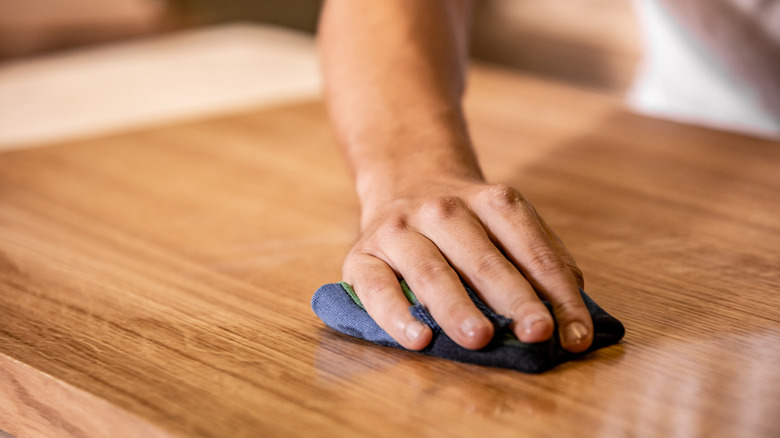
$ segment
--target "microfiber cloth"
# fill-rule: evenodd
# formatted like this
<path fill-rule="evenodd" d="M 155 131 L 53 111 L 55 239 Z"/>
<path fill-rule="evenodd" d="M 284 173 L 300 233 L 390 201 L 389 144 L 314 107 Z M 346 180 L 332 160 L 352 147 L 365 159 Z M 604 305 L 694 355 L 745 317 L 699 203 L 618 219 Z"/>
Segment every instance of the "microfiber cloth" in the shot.
<path fill-rule="evenodd" d="M 559 341 L 557 330 L 549 340 L 538 343 L 524 343 L 516 338 L 509 327 L 510 319 L 497 314 L 484 304 L 469 286 L 464 283 L 467 293 L 476 306 L 495 326 L 495 336 L 487 346 L 479 350 L 469 350 L 457 344 L 444 333 L 424 306 L 418 302 L 413 293 L 402 279 L 401 286 L 410 304 L 410 313 L 433 330 L 432 342 L 419 353 L 462 362 L 516 370 L 528 373 L 540 373 L 566 361 L 576 358 L 595 350 L 618 342 L 623 336 L 625 331 L 622 324 L 596 304 L 584 291 L 579 290 L 593 320 L 594 328 L 594 338 L 591 347 L 583 353 L 571 353 L 562 348 Z M 404 348 L 379 327 L 365 310 L 351 287 L 345 282 L 322 285 L 313 295 L 312 308 L 319 318 L 328 326 L 342 333 L 381 345 L 402 349 Z M 543 303 L 551 310 L 549 301 Z"/>

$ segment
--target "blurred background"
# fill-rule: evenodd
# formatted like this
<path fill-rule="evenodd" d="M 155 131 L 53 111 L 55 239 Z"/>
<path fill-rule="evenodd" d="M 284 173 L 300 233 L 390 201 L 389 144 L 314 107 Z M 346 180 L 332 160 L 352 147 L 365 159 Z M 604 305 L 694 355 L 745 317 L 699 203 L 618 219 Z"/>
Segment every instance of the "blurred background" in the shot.
<path fill-rule="evenodd" d="M 610 91 L 623 91 L 629 86 L 640 52 L 639 36 L 630 0 L 484 0 L 478 3 L 473 34 L 473 54 L 477 58 Z M 27 56 L 38 53 L 177 30 L 239 21 L 278 26 L 314 34 L 322 0 L 287 0 L 283 2 L 264 0 L 114 0 L 110 2 L 103 0 L 0 0 L 0 59 Z"/>
<path fill-rule="evenodd" d="M 228 0 L 222 1 L 202 0 L 31 0 L 22 2 L 17 0 L 0 0 L 0 57 L 7 58 L 128 38 L 180 29 L 233 21 L 250 21 L 280 25 L 308 32 L 314 32 L 321 0 L 287 0 L 283 2 L 264 0 Z"/>
<path fill-rule="evenodd" d="M 314 36 L 321 0 L 111 0 L 0 0 L 0 148 L 44 143 L 144 125 L 315 96 L 320 92 Z M 637 112 L 769 137 L 780 137 L 780 0 L 484 0 L 478 3 L 472 35 L 472 57 L 485 62 L 621 97 Z"/>

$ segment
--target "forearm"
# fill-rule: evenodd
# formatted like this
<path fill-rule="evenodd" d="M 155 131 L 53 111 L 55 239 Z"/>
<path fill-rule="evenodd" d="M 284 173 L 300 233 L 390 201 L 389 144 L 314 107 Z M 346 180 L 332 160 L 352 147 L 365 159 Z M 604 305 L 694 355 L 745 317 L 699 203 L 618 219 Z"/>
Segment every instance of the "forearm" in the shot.
<path fill-rule="evenodd" d="M 481 178 L 469 138 L 461 107 L 466 75 L 468 23 L 471 5 L 469 0 L 384 0 L 380 2 L 329 0 L 324 7 L 320 28 L 320 44 L 327 99 L 339 142 L 351 164 L 362 203 L 382 202 L 398 196 L 422 178 L 454 177 Z"/>
<path fill-rule="evenodd" d="M 432 331 L 412 315 L 397 279 L 402 276 L 447 335 L 464 348 L 480 349 L 491 340 L 495 328 L 470 300 L 461 281 L 466 280 L 490 307 L 514 320 L 513 331 L 523 342 L 540 342 L 551 337 L 557 320 L 563 346 L 574 353 L 586 350 L 592 341 L 593 325 L 578 290 L 576 266 L 567 251 L 516 189 L 485 184 L 471 145 L 461 105 L 465 84 L 470 0 L 328 0 L 321 17 L 320 38 L 326 95 L 339 141 L 352 166 L 362 209 L 361 234 L 344 261 L 343 279 L 351 285 L 372 318 L 405 348 L 420 350 L 432 340 Z M 553 303 L 555 322 L 539 296 Z"/>

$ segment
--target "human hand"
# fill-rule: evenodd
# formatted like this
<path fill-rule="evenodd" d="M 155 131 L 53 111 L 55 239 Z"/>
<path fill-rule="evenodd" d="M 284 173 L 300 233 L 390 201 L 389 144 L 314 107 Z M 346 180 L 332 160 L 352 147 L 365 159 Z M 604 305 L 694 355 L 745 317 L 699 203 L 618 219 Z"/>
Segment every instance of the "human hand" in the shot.
<path fill-rule="evenodd" d="M 344 280 L 350 283 L 366 309 L 379 326 L 407 349 L 418 350 L 428 345 L 432 336 L 430 329 L 412 316 L 398 281 L 402 277 L 448 336 L 465 348 L 478 349 L 486 346 L 493 336 L 493 326 L 471 302 L 461 283 L 459 275 L 469 284 L 486 304 L 498 313 L 513 319 L 512 330 L 521 341 L 530 343 L 548 340 L 554 332 L 554 320 L 540 299 L 551 302 L 559 330 L 561 344 L 568 352 L 586 351 L 593 339 L 593 323 L 578 290 L 583 284 L 582 274 L 560 240 L 537 214 L 533 207 L 516 189 L 501 185 L 490 185 L 480 180 L 465 178 L 427 178 L 419 184 L 408 184 L 404 193 L 395 193 L 390 201 L 364 202 L 361 224 L 361 236 L 346 257 L 343 267 Z"/>

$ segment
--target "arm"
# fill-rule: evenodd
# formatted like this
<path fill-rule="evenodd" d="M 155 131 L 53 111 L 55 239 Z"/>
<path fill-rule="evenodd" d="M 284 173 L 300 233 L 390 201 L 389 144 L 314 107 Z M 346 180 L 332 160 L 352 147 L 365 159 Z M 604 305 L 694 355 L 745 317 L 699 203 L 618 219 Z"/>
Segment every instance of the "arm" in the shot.
<path fill-rule="evenodd" d="M 390 0 L 379 2 L 329 0 L 324 7 L 320 28 L 320 41 L 327 99 L 340 144 L 352 167 L 361 206 L 361 236 L 344 261 L 344 279 L 351 284 L 374 320 L 406 349 L 423 349 L 431 340 L 430 330 L 412 317 L 396 277 L 403 277 L 447 334 L 463 347 L 477 349 L 487 345 L 493 334 L 493 328 L 470 301 L 458 278 L 463 277 L 490 307 L 514 320 L 513 331 L 525 342 L 540 342 L 553 335 L 553 319 L 539 297 L 552 301 L 564 348 L 576 352 L 586 350 L 592 340 L 592 322 L 578 292 L 581 274 L 561 243 L 516 189 L 485 183 L 471 145 L 461 105 L 466 75 L 468 22 L 471 6 L 468 0 Z"/>

